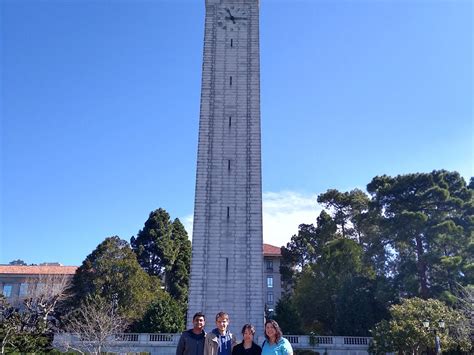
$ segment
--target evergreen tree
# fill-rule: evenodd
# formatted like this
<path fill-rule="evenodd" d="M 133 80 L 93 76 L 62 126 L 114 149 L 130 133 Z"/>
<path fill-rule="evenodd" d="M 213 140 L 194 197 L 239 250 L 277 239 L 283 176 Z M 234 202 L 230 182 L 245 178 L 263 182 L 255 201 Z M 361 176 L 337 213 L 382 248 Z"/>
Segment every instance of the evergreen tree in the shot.
<path fill-rule="evenodd" d="M 317 201 L 325 207 L 332 210 L 334 214 L 333 219 L 338 227 L 342 237 L 345 238 L 352 238 L 359 241 L 360 239 L 359 229 L 357 227 L 364 213 L 368 210 L 369 198 L 364 192 L 358 189 L 355 189 L 349 192 L 341 192 L 335 189 L 331 189 L 324 193 L 318 196 Z"/>
<path fill-rule="evenodd" d="M 292 290 L 301 272 L 305 266 L 314 264 L 321 255 L 322 249 L 326 243 L 336 238 L 336 234 L 337 226 L 329 214 L 323 210 L 318 217 L 316 227 L 312 224 L 301 224 L 298 229 L 298 234 L 293 236 L 287 246 L 281 248 L 282 256 L 280 270 L 284 289 L 288 292 Z"/>
<path fill-rule="evenodd" d="M 371 336 L 369 331 L 375 324 L 389 316 L 387 308 L 395 298 L 395 294 L 393 288 L 389 282 L 384 278 L 379 277 L 375 279 L 369 277 L 359 276 L 355 276 L 344 281 L 336 293 L 334 305 L 335 314 L 334 325 L 334 333 L 338 335 L 367 336 Z"/>
<path fill-rule="evenodd" d="M 294 315 L 301 318 L 303 331 L 324 334 L 367 335 L 368 329 L 383 318 L 389 318 L 388 307 L 403 298 L 418 296 L 435 297 L 453 305 L 457 303 L 456 291 L 459 286 L 472 284 L 474 276 L 474 193 L 474 178 L 468 185 L 458 173 L 441 170 L 430 173 L 375 177 L 367 187 L 370 197 L 358 189 L 347 192 L 332 189 L 318 196 L 318 201 L 328 208 L 329 213 L 322 210 L 316 225 L 300 225 L 298 232 L 282 250 L 282 279 L 288 290 L 294 290 L 289 298 L 297 310 Z M 281 305 L 288 308 L 288 299 Z"/>
<path fill-rule="evenodd" d="M 441 170 L 426 174 L 422 173 L 401 175 L 394 177 L 385 176 L 375 177 L 367 188 L 372 195 L 373 206 L 382 214 L 381 226 L 390 246 L 395 253 L 394 274 L 403 296 L 420 296 L 424 298 L 431 296 L 439 297 L 443 294 L 452 295 L 456 282 L 463 284 L 472 283 L 472 244 L 473 219 L 472 217 L 473 193 L 459 173 Z"/>
<path fill-rule="evenodd" d="M 188 289 L 190 272 L 191 256 L 191 243 L 188 238 L 188 235 L 183 225 L 179 219 L 175 219 L 172 225 L 173 227 L 172 238 L 175 244 L 176 250 L 176 257 L 174 262 L 170 269 L 166 282 L 167 289 L 172 297 L 185 305 L 187 304 Z"/>
<path fill-rule="evenodd" d="M 282 296 L 277 303 L 275 309 L 275 314 L 274 318 L 278 323 L 281 328 L 285 334 L 302 334 L 301 316 L 300 316 L 297 308 L 294 302 L 293 297 L 287 294 Z"/>
<path fill-rule="evenodd" d="M 164 277 L 166 272 L 166 268 L 171 269 L 176 253 L 176 249 L 172 241 L 172 223 L 169 215 L 165 210 L 160 208 L 150 213 L 149 217 L 145 223 L 144 228 L 140 230 L 136 238 L 134 237 L 131 238 L 131 245 L 137 257 L 139 263 L 144 270 L 150 275 Z"/>
<path fill-rule="evenodd" d="M 26 262 L 20 259 L 15 259 L 17 260 L 14 260 L 10 262 L 9 261 L 9 265 L 24 266 L 28 265 L 27 264 Z"/>
<path fill-rule="evenodd" d="M 182 332 L 185 328 L 185 319 L 181 305 L 170 296 L 168 294 L 152 303 L 147 310 L 142 320 L 137 323 L 134 327 L 134 332 L 159 333 L 175 333 Z"/>
<path fill-rule="evenodd" d="M 357 322 L 359 315 L 346 312 L 346 309 L 341 307 L 342 303 L 350 300 L 359 301 L 354 294 L 361 293 L 364 287 L 372 290 L 375 277 L 374 271 L 363 263 L 363 248 L 352 240 L 343 238 L 328 242 L 322 249 L 321 257 L 316 263 L 306 267 L 302 272 L 295 289 L 294 299 L 298 312 L 301 316 L 304 330 L 308 332 L 314 332 L 322 334 L 333 335 L 338 333 L 336 321 L 340 324 L 344 323 L 353 324 Z M 353 289 L 355 277 L 365 281 L 359 282 L 358 288 Z M 372 314 L 377 310 L 371 306 L 367 311 Z M 371 316 L 366 325 L 371 325 L 370 320 L 375 321 L 376 317 Z M 357 329 L 353 329 L 349 335 L 356 335 Z M 352 287 L 349 286 L 352 281 Z"/>
<path fill-rule="evenodd" d="M 188 238 L 187 232 L 178 218 L 171 222 L 169 214 L 165 210 L 160 208 L 150 213 L 149 217 L 145 223 L 144 228 L 140 230 L 136 238 L 132 237 L 131 242 L 132 247 L 142 268 L 150 275 L 158 276 L 164 280 L 165 290 L 185 306 L 187 298 L 190 268 L 191 250 L 191 244 Z"/>
<path fill-rule="evenodd" d="M 129 322 L 141 319 L 150 303 L 163 296 L 158 278 L 147 274 L 140 266 L 135 255 L 126 241 L 114 236 L 105 239 L 84 261 L 74 275 L 71 289 L 74 295 L 71 301 L 71 306 L 78 309 L 88 296 L 99 296 L 118 306 L 118 313 Z"/>

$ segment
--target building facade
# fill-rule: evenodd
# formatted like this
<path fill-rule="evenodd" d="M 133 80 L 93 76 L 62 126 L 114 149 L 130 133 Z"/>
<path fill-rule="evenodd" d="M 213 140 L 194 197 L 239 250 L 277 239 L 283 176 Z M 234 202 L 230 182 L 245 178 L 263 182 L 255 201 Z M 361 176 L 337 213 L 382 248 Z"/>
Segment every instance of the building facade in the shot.
<path fill-rule="evenodd" d="M 191 272 L 188 314 L 188 324 L 195 312 L 202 311 L 210 317 L 221 311 L 229 312 L 231 319 L 230 329 L 239 332 L 242 325 L 249 322 L 255 324 L 258 334 L 263 334 L 264 312 L 262 242 L 261 140 L 260 133 L 259 12 L 259 0 L 206 0 L 204 48 L 195 199 Z"/>
<path fill-rule="evenodd" d="M 264 282 L 263 290 L 265 298 L 265 308 L 266 314 L 271 315 L 273 314 L 277 303 L 281 297 L 282 293 L 281 276 L 280 272 L 281 252 L 280 247 L 267 244 L 263 244 L 264 269 L 263 276 L 263 284 Z"/>
<path fill-rule="evenodd" d="M 54 263 L 49 263 L 30 266 L 6 265 L 0 265 L 0 289 L 3 295 L 11 306 L 17 307 L 21 307 L 25 299 L 42 295 L 48 295 L 55 294 L 62 291 L 68 284 L 71 280 L 77 268 L 76 266 L 64 266 Z"/>

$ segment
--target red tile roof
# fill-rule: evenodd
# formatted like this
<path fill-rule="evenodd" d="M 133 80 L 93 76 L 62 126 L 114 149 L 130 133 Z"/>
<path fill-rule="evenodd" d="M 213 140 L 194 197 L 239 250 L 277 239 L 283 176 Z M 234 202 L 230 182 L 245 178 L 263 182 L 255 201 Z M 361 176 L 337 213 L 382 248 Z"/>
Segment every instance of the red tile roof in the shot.
<path fill-rule="evenodd" d="M 273 245 L 263 243 L 263 252 L 264 256 L 281 256 L 281 251 L 280 247 L 273 246 Z"/>
<path fill-rule="evenodd" d="M 74 275 L 78 267 L 76 266 L 45 266 L 41 265 L 35 266 L 28 266 L 6 265 L 0 265 L 0 274 L 16 274 L 39 275 L 46 275 L 50 274 L 61 275 Z"/>

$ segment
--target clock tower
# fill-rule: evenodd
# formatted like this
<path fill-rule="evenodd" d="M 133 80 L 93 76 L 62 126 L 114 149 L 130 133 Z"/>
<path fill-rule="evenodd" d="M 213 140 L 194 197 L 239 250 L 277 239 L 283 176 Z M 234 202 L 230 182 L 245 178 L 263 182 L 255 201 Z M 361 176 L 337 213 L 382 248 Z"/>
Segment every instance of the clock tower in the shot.
<path fill-rule="evenodd" d="M 263 287 L 261 153 L 260 118 L 259 26 L 259 0 L 206 0 L 206 8 L 203 65 L 194 216 L 188 319 L 189 325 L 195 312 L 202 311 L 206 316 L 209 330 L 214 327 L 214 317 L 220 310 L 230 314 L 230 329 L 238 335 L 244 323 L 251 323 L 256 327 L 258 335 L 263 335 L 264 308 Z"/>

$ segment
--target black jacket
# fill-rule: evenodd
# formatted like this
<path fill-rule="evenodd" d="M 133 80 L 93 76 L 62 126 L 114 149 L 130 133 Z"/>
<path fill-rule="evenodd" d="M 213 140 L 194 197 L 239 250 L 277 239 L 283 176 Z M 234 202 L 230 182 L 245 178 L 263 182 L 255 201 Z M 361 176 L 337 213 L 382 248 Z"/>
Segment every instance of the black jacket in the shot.
<path fill-rule="evenodd" d="M 238 344 L 234 347 L 232 351 L 232 355 L 261 355 L 262 349 L 260 346 L 253 342 L 251 348 L 247 349 L 244 349 L 243 342 L 239 344 Z"/>
<path fill-rule="evenodd" d="M 203 355 L 204 347 L 205 332 L 203 330 L 201 334 L 197 335 L 193 333 L 192 328 L 182 333 L 177 346 L 176 355 Z"/>

